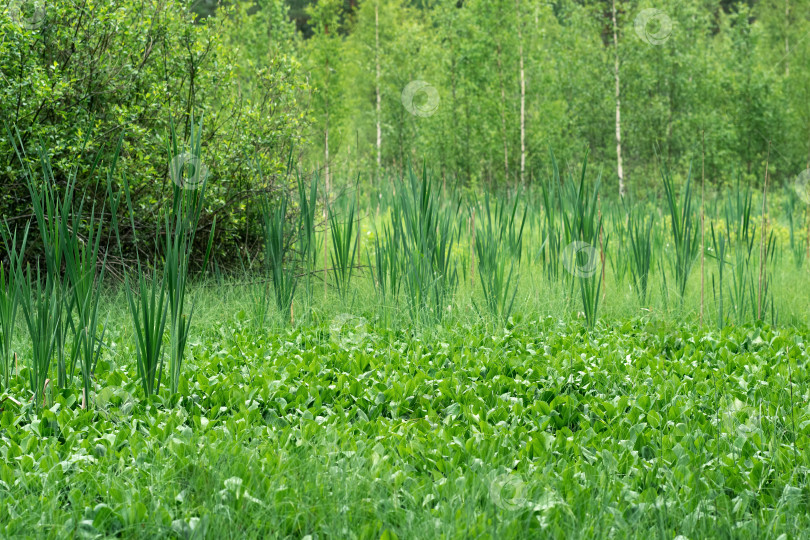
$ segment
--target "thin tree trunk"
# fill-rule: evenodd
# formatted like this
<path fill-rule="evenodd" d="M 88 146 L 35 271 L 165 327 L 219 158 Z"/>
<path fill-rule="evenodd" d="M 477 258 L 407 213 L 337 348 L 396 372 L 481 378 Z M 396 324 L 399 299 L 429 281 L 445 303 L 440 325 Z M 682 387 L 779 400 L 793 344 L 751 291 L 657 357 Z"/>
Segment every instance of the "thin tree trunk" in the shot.
<path fill-rule="evenodd" d="M 785 3 L 785 76 L 789 78 L 790 72 L 790 59 L 789 30 L 790 4 L 790 0 L 786 0 Z"/>
<path fill-rule="evenodd" d="M 615 87 L 616 113 L 615 131 L 616 133 L 617 159 L 617 171 L 619 183 L 619 194 L 622 198 L 625 193 L 624 178 L 622 165 L 621 148 L 621 111 L 620 88 L 620 76 L 616 11 L 616 0 L 612 0 L 613 46 L 614 44 L 614 65 Z"/>
<path fill-rule="evenodd" d="M 325 132 L 325 166 L 324 164 L 325 172 L 325 182 L 327 194 L 328 194 L 330 185 L 329 153 L 329 116 L 327 111 L 326 117 Z"/>
<path fill-rule="evenodd" d="M 472 160 L 470 154 L 471 126 L 470 104 L 470 100 L 465 91 L 465 98 L 464 102 L 465 108 L 465 123 L 466 127 L 465 148 L 465 161 L 467 184 L 471 184 L 471 162 Z"/>
<path fill-rule="evenodd" d="M 328 71 L 329 73 L 329 62 L 327 58 L 326 64 L 327 78 L 325 93 L 325 139 L 324 158 L 325 156 L 324 167 L 325 182 L 327 197 L 328 198 L 330 183 L 329 158 L 329 96 L 328 92 L 329 88 L 328 82 L 329 78 Z"/>
<path fill-rule="evenodd" d="M 379 13 L 378 15 L 379 2 L 375 3 L 375 51 L 376 73 L 376 155 L 377 173 L 378 181 L 381 169 L 381 144 L 382 140 L 381 129 L 381 92 L 380 83 L 381 77 L 380 54 L 379 31 Z"/>
<path fill-rule="evenodd" d="M 501 46 L 498 40 L 496 47 L 496 55 L 498 72 L 501 94 L 501 104 L 500 109 L 502 124 L 502 133 L 503 143 L 504 159 L 505 181 L 508 182 L 509 177 L 508 154 L 507 132 L 506 121 L 506 100 L 501 57 Z"/>
<path fill-rule="evenodd" d="M 526 157 L 525 140 L 525 76 L 523 50 L 521 22 L 520 5 L 520 0 L 516 0 L 517 25 L 519 57 L 520 83 L 520 143 L 521 147 L 520 170 L 520 180 L 521 184 L 525 185 L 525 161 Z"/>
<path fill-rule="evenodd" d="M 324 298 L 327 294 L 327 287 L 328 277 L 327 273 L 328 247 L 328 211 L 330 187 L 329 160 L 329 118 L 328 95 L 328 82 L 327 84 L 327 91 L 325 103 L 325 162 L 324 167 L 325 185 L 324 200 L 325 198 L 324 209 L 324 221 L 325 225 L 324 244 Z M 327 59 L 327 73 L 329 68 L 329 64 Z"/>
<path fill-rule="evenodd" d="M 451 113 L 452 117 L 452 126 L 451 130 L 452 134 L 452 160 L 453 170 L 455 173 L 457 162 L 458 153 L 457 132 L 455 128 L 457 124 L 457 120 L 456 116 L 457 112 L 456 91 L 456 67 L 455 54 L 452 39 L 451 41 L 451 82 L 452 104 L 452 109 Z"/>

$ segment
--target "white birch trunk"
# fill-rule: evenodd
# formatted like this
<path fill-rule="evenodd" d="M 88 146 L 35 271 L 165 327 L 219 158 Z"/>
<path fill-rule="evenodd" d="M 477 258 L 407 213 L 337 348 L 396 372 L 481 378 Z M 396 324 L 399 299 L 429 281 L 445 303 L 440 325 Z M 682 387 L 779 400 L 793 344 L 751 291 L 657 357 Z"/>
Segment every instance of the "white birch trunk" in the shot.
<path fill-rule="evenodd" d="M 790 0 L 786 0 L 785 5 L 785 70 L 785 74 L 788 78 L 790 74 L 790 57 L 789 34 L 789 30 L 790 4 Z"/>
<path fill-rule="evenodd" d="M 520 88 L 520 143 L 521 147 L 520 170 L 520 180 L 521 184 L 525 185 L 525 160 L 526 156 L 525 143 L 525 76 L 523 52 L 520 7 L 520 0 L 516 0 L 518 42 L 519 52 Z"/>
<path fill-rule="evenodd" d="M 624 179 L 621 152 L 621 110 L 620 87 L 620 76 L 617 29 L 616 6 L 616 0 L 612 0 L 613 46 L 614 44 L 614 65 L 615 87 L 616 115 L 615 127 L 617 154 L 617 172 L 619 183 L 619 194 L 622 198 L 625 193 Z"/>
<path fill-rule="evenodd" d="M 381 166 L 381 144 L 382 140 L 381 129 L 381 90 L 380 85 L 381 77 L 380 54 L 379 31 L 379 1 L 375 5 L 375 50 L 376 72 L 376 153 L 377 175 L 379 177 Z"/>
<path fill-rule="evenodd" d="M 500 42 L 497 42 L 496 49 L 496 55 L 501 95 L 501 104 L 500 108 L 502 124 L 502 132 L 504 157 L 505 179 L 508 183 L 509 178 L 508 151 L 506 117 L 506 100 L 501 57 L 501 49 Z"/>

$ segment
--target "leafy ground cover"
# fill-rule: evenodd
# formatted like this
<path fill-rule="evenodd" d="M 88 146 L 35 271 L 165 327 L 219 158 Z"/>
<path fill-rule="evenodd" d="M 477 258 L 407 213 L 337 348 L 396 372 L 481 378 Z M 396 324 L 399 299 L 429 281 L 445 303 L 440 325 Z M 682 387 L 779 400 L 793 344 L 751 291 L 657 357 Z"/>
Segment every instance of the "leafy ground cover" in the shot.
<path fill-rule="evenodd" d="M 126 324 L 110 324 L 109 350 L 97 367 L 95 409 L 81 409 L 81 388 L 50 389 L 49 406 L 40 412 L 12 397 L 23 395 L 29 367 L 22 367 L 0 405 L 0 536 L 187 538 L 584 538 L 621 537 L 692 538 L 801 537 L 809 527 L 807 474 L 810 413 L 807 404 L 807 330 L 744 326 L 705 332 L 694 326 L 635 318 L 623 323 L 599 322 L 591 332 L 580 322 L 543 317 L 527 320 L 518 317 L 501 329 L 459 320 L 432 327 L 386 330 L 360 317 L 345 315 L 271 332 L 257 328 L 243 310 L 214 310 L 212 303 L 192 334 L 187 361 L 177 394 L 145 397 L 132 362 L 133 346 Z"/>
<path fill-rule="evenodd" d="M 123 267 L 123 281 L 103 278 L 107 263 L 97 267 L 101 233 L 83 239 L 78 223 L 100 232 L 99 214 L 72 203 L 73 183 L 62 193 L 54 177 L 42 184 L 26 176 L 46 264 L 34 273 L 24 259 L 30 226 L 0 229 L 10 260 L 6 278 L 0 264 L 0 375 L 0 537 L 239 538 L 615 538 L 648 536 L 676 538 L 799 536 L 808 527 L 806 367 L 807 298 L 795 293 L 806 283 L 804 229 L 791 219 L 753 215 L 751 189 L 730 190 L 722 212 L 713 206 L 706 226 L 694 210 L 690 180 L 678 191 L 664 170 L 667 209 L 644 203 L 629 208 L 600 204 L 599 181 L 589 184 L 584 163 L 578 180 L 555 169 L 551 181 L 527 197 L 472 201 L 413 171 L 382 199 L 373 217 L 355 192 L 335 197 L 299 179 L 297 202 L 291 194 L 262 204 L 262 260 L 247 260 L 243 275 L 228 274 L 215 261 L 205 273 L 214 235 L 209 235 L 200 274 L 190 274 L 193 245 L 206 192 L 197 168 L 173 170 L 173 205 L 162 212 L 161 258 Z M 119 191 L 108 176 L 105 206 L 117 237 L 121 220 L 136 221 L 126 177 Z M 318 192 L 326 193 L 323 228 L 318 228 Z M 702 230 L 711 232 L 711 248 L 703 246 Z M 798 186 L 784 200 L 803 200 Z"/>

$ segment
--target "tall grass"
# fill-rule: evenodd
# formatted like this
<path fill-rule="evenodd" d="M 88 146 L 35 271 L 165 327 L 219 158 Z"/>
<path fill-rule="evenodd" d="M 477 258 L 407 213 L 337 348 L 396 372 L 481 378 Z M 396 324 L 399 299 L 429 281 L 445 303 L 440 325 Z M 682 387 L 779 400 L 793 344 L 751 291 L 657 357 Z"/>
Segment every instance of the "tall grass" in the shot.
<path fill-rule="evenodd" d="M 351 199 L 347 204 L 346 209 L 338 213 L 333 206 L 329 204 L 328 215 L 329 230 L 332 246 L 330 252 L 331 268 L 335 285 L 340 296 L 343 301 L 347 300 L 351 281 L 354 271 L 358 251 L 355 214 L 356 210 L 355 199 Z"/>
<path fill-rule="evenodd" d="M 137 374 L 143 389 L 147 397 L 158 394 L 163 374 L 164 356 L 163 347 L 169 307 L 165 270 L 153 269 L 151 274 L 138 263 L 137 280 L 137 293 L 133 290 L 128 273 L 125 276 L 125 288 L 135 336 Z"/>
<path fill-rule="evenodd" d="M 10 366 L 12 342 L 16 323 L 17 299 L 16 281 L 13 277 L 13 273 L 10 273 L 8 281 L 7 279 L 4 265 L 0 262 L 0 391 L 8 387 L 11 374 Z"/>
<path fill-rule="evenodd" d="M 392 225 L 400 230 L 402 254 L 401 258 L 403 281 L 409 302 L 409 311 L 413 321 L 425 318 L 433 320 L 440 319 L 449 306 L 448 302 L 458 283 L 458 270 L 452 254 L 457 235 L 457 225 L 460 208 L 458 200 L 443 204 L 437 192 L 435 181 L 427 174 L 427 168 L 423 167 L 421 178 L 410 168 L 407 174 L 407 183 L 403 182 L 398 185 L 397 194 L 392 207 Z"/>
<path fill-rule="evenodd" d="M 168 376 L 172 395 L 178 391 L 182 366 L 195 308 L 186 304 L 189 273 L 195 238 L 204 204 L 207 179 L 200 161 L 202 120 L 196 125 L 192 117 L 188 152 L 183 152 L 173 125 L 167 150 L 170 161 L 169 171 L 173 184 L 171 209 L 157 219 L 162 226 L 157 228 L 156 251 L 163 254 L 163 261 L 151 261 L 151 268 L 143 264 L 137 251 L 136 282 L 132 282 L 127 271 L 124 275 L 126 296 L 135 337 L 137 372 L 146 396 L 158 395 L 164 375 L 164 336 L 168 325 L 170 331 Z M 122 260 L 120 230 L 117 217 L 121 199 L 125 199 L 131 227 L 135 231 L 134 209 L 132 205 L 131 188 L 124 174 L 122 190 L 115 194 L 110 177 L 107 182 L 113 229 L 116 235 Z M 206 268 L 211 252 L 216 221 L 213 221 L 202 266 Z"/>
<path fill-rule="evenodd" d="M 287 225 L 288 197 L 285 192 L 274 206 L 267 195 L 263 196 L 261 204 L 261 215 L 264 238 L 264 261 L 267 277 L 273 286 L 275 305 L 284 320 L 286 320 L 285 314 L 289 313 L 298 284 L 297 269 L 287 259 L 291 251 L 290 246 L 291 239 Z M 262 325 L 266 316 L 266 307 L 262 317 Z M 269 282 L 265 287 L 265 292 L 270 287 Z M 289 263 L 285 268 L 285 261 Z"/>
<path fill-rule="evenodd" d="M 788 221 L 789 233 L 789 249 L 793 263 L 797 268 L 801 268 L 804 262 L 806 255 L 805 243 L 801 241 L 800 235 L 796 232 L 803 230 L 803 224 L 806 219 L 803 220 L 796 207 L 800 205 L 801 201 L 793 189 L 789 189 L 784 202 L 784 213 Z"/>
<path fill-rule="evenodd" d="M 717 321 L 719 329 L 723 328 L 726 322 L 724 308 L 724 269 L 726 265 L 725 257 L 726 249 L 728 245 L 726 236 L 722 234 L 715 234 L 714 224 L 711 224 L 711 233 L 714 257 L 716 258 L 718 266 L 718 280 L 717 289 L 715 289 L 714 278 L 712 278 L 713 288 L 713 293 L 717 306 L 718 316 Z"/>
<path fill-rule="evenodd" d="M 559 168 L 552 150 L 550 152 L 553 175 L 549 182 L 541 182 L 542 212 L 537 213 L 542 240 L 539 253 L 546 277 L 551 281 L 557 280 L 560 274 L 562 241 L 561 220 L 559 216 L 561 209 L 560 185 L 561 185 Z"/>
<path fill-rule="evenodd" d="M 402 243 L 401 234 L 401 228 L 383 223 L 374 238 L 374 261 L 368 261 L 372 271 L 373 283 L 382 300 L 385 318 L 389 316 L 389 307 L 398 299 L 402 278 L 402 262 L 400 258 L 400 251 Z"/>
<path fill-rule="evenodd" d="M 605 209 L 605 215 L 608 218 L 603 220 L 604 244 L 621 246 L 617 249 L 606 250 L 605 256 L 610 261 L 610 265 L 614 279 L 619 284 L 623 284 L 628 273 L 632 276 L 633 252 L 632 253 L 633 240 L 630 228 L 630 220 L 629 213 L 624 205 L 618 205 L 608 204 Z M 624 249 L 625 246 L 630 246 L 631 250 Z M 645 239 L 637 237 L 636 241 Z M 625 197 L 622 201 L 624 204 Z"/>
<path fill-rule="evenodd" d="M 96 216 L 95 207 L 91 212 L 88 227 L 88 235 L 84 242 L 66 242 L 64 254 L 67 281 L 69 285 L 70 304 L 75 310 L 75 320 L 71 319 L 71 326 L 74 331 L 74 353 L 69 372 L 72 378 L 77 361 L 80 367 L 83 390 L 83 403 L 89 405 L 92 376 L 102 352 L 103 339 L 106 328 L 102 330 L 100 336 L 96 336 L 100 323 L 100 312 L 99 307 L 102 295 L 106 264 L 106 257 L 99 266 L 100 249 L 102 234 L 102 220 Z M 80 211 L 72 216 L 69 230 L 79 231 L 81 215 Z"/>
<path fill-rule="evenodd" d="M 695 226 L 695 215 L 692 205 L 691 172 L 691 164 L 686 182 L 681 191 L 680 198 L 676 195 L 674 183 L 666 165 L 662 163 L 661 172 L 666 195 L 666 199 L 671 221 L 671 229 L 674 248 L 674 256 L 672 263 L 674 270 L 676 288 L 682 303 L 685 295 L 687 284 L 692 267 L 697 257 L 700 245 L 699 240 L 700 228 Z"/>
<path fill-rule="evenodd" d="M 753 257 L 756 234 L 756 226 L 752 219 L 752 191 L 747 187 L 743 188 L 738 181 L 730 197 L 726 198 L 725 211 L 726 242 L 732 249 L 732 278 L 729 290 L 730 306 L 735 315 L 736 322 L 740 324 L 744 323 L 750 313 L 756 313 L 756 297 L 754 281 L 753 266 L 754 262 Z"/>
<path fill-rule="evenodd" d="M 652 266 L 653 242 L 652 235 L 654 220 L 654 214 L 645 215 L 643 209 L 631 208 L 627 210 L 628 222 L 627 228 L 630 248 L 628 260 L 631 274 L 638 299 L 641 305 L 645 305 L 647 298 L 650 270 Z"/>
<path fill-rule="evenodd" d="M 47 149 L 41 146 L 37 155 L 43 179 L 37 179 L 28 166 L 22 143 L 17 145 L 15 140 L 18 157 L 23 166 L 23 173 L 32 203 L 33 212 L 45 261 L 45 268 L 47 280 L 48 307 L 53 313 L 52 323 L 55 327 L 54 339 L 55 345 L 36 346 L 39 351 L 44 350 L 55 351 L 57 356 L 57 380 L 59 388 L 64 388 L 67 383 L 67 367 L 65 357 L 66 345 L 72 297 L 67 290 L 69 286 L 68 277 L 62 275 L 64 254 L 69 245 L 72 249 L 79 241 L 78 230 L 68 227 L 77 178 L 75 169 L 67 181 L 61 197 L 59 192 Z M 33 283 L 25 282 L 27 293 L 34 294 Z M 37 264 L 37 276 L 41 273 Z"/>
<path fill-rule="evenodd" d="M 523 233 L 527 214 L 525 209 L 521 218 L 517 216 L 518 200 L 516 196 L 512 204 L 506 201 L 496 200 L 494 205 L 486 195 L 476 233 L 475 249 L 478 272 L 487 307 L 493 315 L 504 320 L 508 319 L 512 311 L 517 292 L 518 276 L 523 246 Z"/>
<path fill-rule="evenodd" d="M 74 164 L 60 188 L 46 148 L 41 145 L 37 155 L 41 178 L 32 172 L 19 137 L 12 138 L 31 200 L 34 220 L 39 234 L 38 238 L 45 262 L 45 275 L 37 262 L 36 279 L 30 268 L 24 274 L 20 264 L 15 273 L 20 286 L 20 299 L 34 349 L 32 379 L 37 397 L 48 375 L 51 359 L 48 355 L 54 353 L 57 361 L 57 383 L 60 388 L 66 388 L 74 378 L 77 362 L 80 366 L 83 384 L 83 405 L 89 402 L 92 370 L 100 355 L 103 336 L 98 340 L 99 310 L 105 263 L 99 263 L 102 222 L 94 204 L 88 216 L 85 212 L 86 193 L 76 194 L 79 166 Z M 114 171 L 121 146 L 120 140 L 107 173 Z M 99 163 L 100 153 L 86 174 L 92 178 Z M 72 346 L 69 363 L 66 358 L 68 335 L 72 334 Z"/>
<path fill-rule="evenodd" d="M 10 387 L 12 353 L 12 344 L 16 328 L 20 294 L 20 283 L 19 278 L 21 274 L 21 253 L 24 253 L 28 234 L 28 226 L 25 230 L 21 240 L 21 245 L 18 246 L 16 230 L 13 234 L 4 222 L 0 227 L 0 236 L 9 259 L 9 266 L 7 272 L 4 264 L 0 261 L 0 390 Z"/>
<path fill-rule="evenodd" d="M 589 195 L 586 183 L 587 159 L 582 166 L 579 183 L 569 173 L 561 191 L 563 228 L 567 246 L 564 251 L 563 264 L 572 277 L 571 288 L 578 283 L 586 323 L 589 328 L 594 328 L 599 307 L 603 273 L 596 259 L 601 252 L 600 234 L 602 227 L 602 219 L 598 209 L 599 191 L 602 177 L 597 178 Z"/>
<path fill-rule="evenodd" d="M 20 300 L 23 316 L 31 341 L 31 363 L 29 371 L 29 382 L 34 401 L 37 407 L 44 405 L 46 385 L 49 381 L 49 370 L 57 345 L 57 336 L 60 331 L 62 304 L 59 285 L 54 277 L 47 273 L 43 276 L 38 265 L 36 274 L 33 274 L 29 265 L 27 272 L 18 274 L 17 279 L 21 283 Z"/>
<path fill-rule="evenodd" d="M 165 244 L 164 248 L 165 268 L 164 277 L 169 300 L 170 352 L 169 374 L 172 395 L 178 391 L 181 370 L 194 312 L 193 302 L 189 308 L 186 303 L 188 277 L 196 235 L 205 201 L 205 193 L 208 180 L 202 165 L 202 141 L 203 119 L 196 125 L 191 117 L 188 151 L 184 153 L 172 124 L 168 157 L 172 166 L 173 194 L 171 214 L 165 216 Z M 216 222 L 215 218 L 211 229 L 202 265 L 202 273 L 206 269 L 212 248 Z M 192 158 L 182 167 L 175 166 L 179 157 L 190 154 Z"/>
<path fill-rule="evenodd" d="M 271 304 L 289 321 L 300 287 L 312 308 L 312 280 L 319 270 L 319 254 L 332 259 L 328 277 L 343 306 L 351 300 L 369 276 L 388 324 L 391 312 L 401 304 L 413 322 L 439 322 L 456 304 L 460 264 L 477 278 L 469 291 L 475 317 L 485 310 L 500 324 L 510 320 L 527 285 L 561 290 L 557 307 L 579 303 L 587 328 L 594 328 L 606 301 L 605 291 L 620 291 L 629 274 L 632 286 L 628 304 L 649 311 L 661 304 L 669 311 L 669 283 L 674 283 L 682 311 L 689 293 L 691 269 L 700 248 L 690 173 L 678 192 L 667 166 L 661 166 L 668 221 L 655 217 L 657 207 L 639 204 L 617 205 L 600 203 L 601 180 L 589 181 L 586 160 L 579 171 L 562 174 L 551 152 L 552 175 L 524 198 L 468 200 L 452 187 L 446 191 L 423 167 L 421 171 L 410 170 L 379 197 L 372 247 L 361 258 L 358 215 L 367 215 L 354 196 L 325 204 L 325 220 L 316 222 L 319 182 L 316 175 L 308 184 L 301 175 L 277 195 L 262 197 L 260 212 L 267 286 L 258 318 L 263 325 Z M 72 385 L 79 371 L 85 403 L 92 398 L 94 371 L 104 352 L 103 284 L 107 275 L 104 213 L 78 191 L 75 171 L 57 180 L 45 150 L 39 151 L 39 176 L 25 168 L 37 235 L 23 236 L 22 247 L 7 225 L 1 229 L 9 261 L 0 263 L 0 388 L 10 387 L 13 338 L 19 311 L 33 348 L 25 360 L 31 391 L 40 407 L 47 382 L 54 372 L 60 389 Z M 190 289 L 196 244 L 203 244 L 202 271 L 206 269 L 212 249 L 214 222 L 206 245 L 196 239 L 206 201 L 207 179 L 197 160 L 178 167 L 175 159 L 188 153 L 199 160 L 202 150 L 202 122 L 193 122 L 188 141 L 181 143 L 173 129 L 168 149 L 173 186 L 164 211 L 159 211 L 154 260 L 144 261 L 136 248 L 137 265 L 124 273 L 126 303 L 135 337 L 135 364 L 145 395 L 159 394 L 163 383 L 173 394 L 178 393 L 195 311 Z M 711 279 L 719 326 L 778 316 L 771 267 L 763 275 L 760 289 L 754 273 L 758 265 L 776 265 L 780 247 L 773 227 L 762 241 L 760 259 L 753 256 L 758 230 L 752 215 L 753 191 L 738 184 L 708 216 L 716 273 Z M 114 159 L 107 176 L 107 201 L 122 260 L 118 210 L 123 199 L 132 230 L 136 231 L 129 183 L 124 175 L 121 190 L 113 190 Z M 791 264 L 799 268 L 804 256 L 800 233 L 793 228 L 799 212 L 795 195 L 785 201 Z M 43 259 L 23 267 L 22 250 L 32 240 Z M 475 215 L 470 232 L 461 229 L 461 218 Z M 320 253 L 321 234 L 330 237 L 325 253 Z M 29 162 L 20 144 L 16 146 L 21 162 Z M 369 275 L 358 271 L 361 261 L 371 268 Z"/>
<path fill-rule="evenodd" d="M 317 174 L 312 177 L 308 190 L 303 176 L 299 174 L 297 179 L 299 212 L 298 237 L 298 248 L 304 279 L 305 292 L 309 308 L 313 301 L 312 278 L 315 273 L 320 243 L 317 238 L 316 221 L 317 201 L 319 185 L 319 178 Z"/>

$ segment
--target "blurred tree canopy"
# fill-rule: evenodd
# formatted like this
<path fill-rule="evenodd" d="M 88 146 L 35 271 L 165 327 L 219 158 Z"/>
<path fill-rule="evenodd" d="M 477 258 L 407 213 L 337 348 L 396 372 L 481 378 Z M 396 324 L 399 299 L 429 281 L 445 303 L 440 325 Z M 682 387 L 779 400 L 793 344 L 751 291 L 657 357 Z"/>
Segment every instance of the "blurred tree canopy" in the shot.
<path fill-rule="evenodd" d="M 520 183 L 520 158 L 526 159 L 526 183 L 546 174 L 550 166 L 548 147 L 552 147 L 562 163 L 579 163 L 585 156 L 602 171 L 609 193 L 617 192 L 616 106 L 614 61 L 618 55 L 621 103 L 622 154 L 628 190 L 638 193 L 658 184 L 657 159 L 667 159 L 673 168 L 685 174 L 691 161 L 700 168 L 701 134 L 705 132 L 707 181 L 719 186 L 737 181 L 762 182 L 768 142 L 772 143 L 770 170 L 775 181 L 791 179 L 808 166 L 810 151 L 810 0 L 764 0 L 745 2 L 710 0 L 615 1 L 617 46 L 613 43 L 612 2 L 601 0 L 434 0 L 361 0 L 337 3 L 340 41 L 329 76 L 331 101 L 341 104 L 341 110 L 330 110 L 330 167 L 335 177 L 375 179 L 377 140 L 376 89 L 381 93 L 382 169 L 402 170 L 408 160 L 425 161 L 447 178 L 459 178 L 465 185 L 513 186 Z M 413 80 L 423 80 L 436 89 L 440 104 L 430 115 L 411 114 L 402 104 L 402 91 Z M 323 166 L 325 111 L 314 109 L 307 155 L 312 166 Z M 320 49 L 309 43 L 321 39 L 317 32 L 303 42 L 299 53 L 304 63 Z M 319 92 L 324 82 L 312 66 L 313 86 Z M 521 56 L 524 64 L 524 93 L 521 97 Z M 521 146 L 521 116 L 525 125 L 525 142 Z"/>
<path fill-rule="evenodd" d="M 359 180 L 368 193 L 412 162 L 425 162 L 447 181 L 459 181 L 468 188 L 529 185 L 548 174 L 550 147 L 563 165 L 580 163 L 585 156 L 601 171 L 609 193 L 617 193 L 618 131 L 626 188 L 637 195 L 658 184 L 657 161 L 663 159 L 682 174 L 701 159 L 701 137 L 705 132 L 707 180 L 715 185 L 761 181 L 770 140 L 772 179 L 785 182 L 809 166 L 810 136 L 810 0 L 663 0 L 655 4 L 633 0 L 291 0 L 232 1 L 118 0 L 97 3 L 75 0 L 8 0 L 0 18 L 0 211 L 12 224 L 29 216 L 27 194 L 7 130 L 17 130 L 30 158 L 40 146 L 46 149 L 61 179 L 76 166 L 83 186 L 101 198 L 95 187 L 101 178 L 81 176 L 98 155 L 106 162 L 122 136 L 123 150 L 116 177 L 126 173 L 145 223 L 171 195 L 166 141 L 172 124 L 186 137 L 192 116 L 204 116 L 204 163 L 210 172 L 208 204 L 203 226 L 218 218 L 217 249 L 220 257 L 231 257 L 257 237 L 253 199 L 258 191 L 280 189 L 290 156 L 305 171 L 323 170 L 335 186 Z"/>

